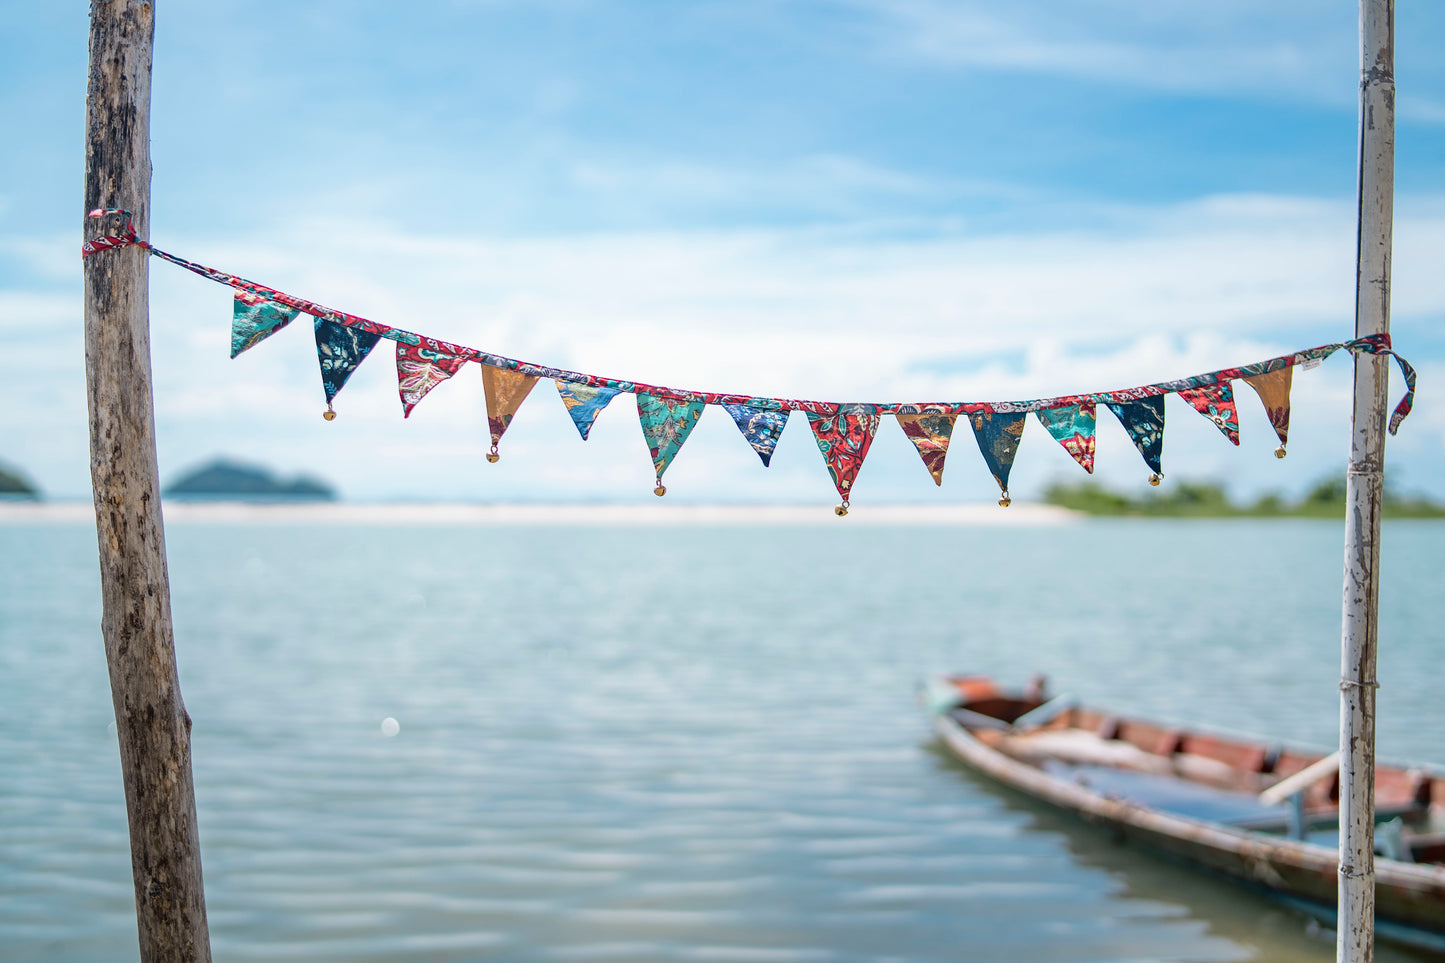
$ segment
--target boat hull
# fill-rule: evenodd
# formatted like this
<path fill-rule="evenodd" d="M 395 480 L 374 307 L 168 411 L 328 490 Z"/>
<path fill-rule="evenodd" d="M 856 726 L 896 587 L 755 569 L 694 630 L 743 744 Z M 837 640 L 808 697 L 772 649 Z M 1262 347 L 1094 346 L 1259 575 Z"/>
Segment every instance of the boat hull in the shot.
<path fill-rule="evenodd" d="M 1012 758 L 976 738 L 968 729 L 947 715 L 935 716 L 938 735 L 948 749 L 965 764 L 1003 785 L 1105 827 L 1118 836 L 1256 886 L 1294 901 L 1305 901 L 1313 914 L 1333 921 L 1337 892 L 1337 852 L 1333 849 L 1268 834 L 1237 829 L 1166 812 L 1100 794 Z M 1407 863 L 1376 857 L 1376 912 L 1380 936 L 1445 954 L 1445 867 Z"/>

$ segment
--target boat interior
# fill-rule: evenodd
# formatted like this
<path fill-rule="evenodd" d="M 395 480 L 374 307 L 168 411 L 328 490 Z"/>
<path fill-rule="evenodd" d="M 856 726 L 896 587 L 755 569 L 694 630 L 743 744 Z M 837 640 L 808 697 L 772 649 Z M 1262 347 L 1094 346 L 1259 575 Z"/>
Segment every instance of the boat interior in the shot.
<path fill-rule="evenodd" d="M 1329 847 L 1338 845 L 1338 755 L 1296 751 L 1285 747 L 1125 718 L 1080 706 L 1067 696 L 1046 697 L 1040 681 L 1022 694 L 1002 692 L 981 676 L 949 679 L 956 696 L 947 712 L 981 742 L 1009 757 L 1107 797 L 1123 799 L 1158 810 L 1233 827 L 1294 838 Z M 1376 849 L 1381 856 L 1408 862 L 1445 864 L 1445 772 L 1378 764 L 1376 774 Z"/>

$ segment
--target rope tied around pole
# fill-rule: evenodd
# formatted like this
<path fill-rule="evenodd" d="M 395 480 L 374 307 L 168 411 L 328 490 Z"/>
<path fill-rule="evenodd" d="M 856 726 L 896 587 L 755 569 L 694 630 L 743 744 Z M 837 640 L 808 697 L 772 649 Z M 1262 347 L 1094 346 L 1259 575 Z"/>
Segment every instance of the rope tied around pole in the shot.
<path fill-rule="evenodd" d="M 132 212 L 126 209 L 114 208 L 98 208 L 87 213 L 87 218 L 98 219 L 113 215 L 119 215 L 123 217 L 120 234 L 104 235 L 88 240 L 82 244 L 82 259 L 100 252 L 130 246 L 138 246 L 150 250 L 149 243 L 138 238 L 132 223 Z"/>
<path fill-rule="evenodd" d="M 1360 681 L 1344 679 L 1339 684 L 1340 691 L 1347 691 L 1350 687 L 1354 687 L 1364 689 L 1380 689 L 1380 682 L 1372 680 Z"/>

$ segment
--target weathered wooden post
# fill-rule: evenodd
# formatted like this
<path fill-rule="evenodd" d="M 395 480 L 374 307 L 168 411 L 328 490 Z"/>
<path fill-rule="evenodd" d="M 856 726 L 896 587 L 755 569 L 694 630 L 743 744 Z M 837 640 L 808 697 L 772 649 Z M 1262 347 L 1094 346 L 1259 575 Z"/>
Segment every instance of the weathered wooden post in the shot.
<path fill-rule="evenodd" d="M 1356 355 L 1351 450 L 1347 484 L 1340 735 L 1340 817 L 1337 958 L 1340 963 L 1368 963 L 1373 960 L 1375 893 L 1374 862 L 1374 803 L 1378 580 L 1388 379 L 1388 356 Z M 1356 337 L 1389 332 L 1394 150 L 1393 0 L 1360 0 L 1361 78 L 1360 88 Z"/>
<path fill-rule="evenodd" d="M 86 361 L 92 473 L 103 597 L 102 628 L 111 684 L 128 815 L 141 959 L 147 963 L 210 960 L 190 753 L 190 722 L 180 695 L 175 659 L 154 431 L 148 322 L 148 252 L 138 245 L 103 251 L 84 260 Z M 92 0 L 86 139 L 85 208 L 130 208 L 142 238 L 147 234 L 150 197 L 149 120 L 154 17 L 152 0 Z"/>

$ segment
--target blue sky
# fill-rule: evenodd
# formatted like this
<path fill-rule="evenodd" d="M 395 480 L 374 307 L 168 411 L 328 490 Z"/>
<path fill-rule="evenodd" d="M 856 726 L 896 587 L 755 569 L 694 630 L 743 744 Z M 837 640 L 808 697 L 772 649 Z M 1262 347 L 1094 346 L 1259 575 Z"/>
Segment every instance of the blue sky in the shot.
<path fill-rule="evenodd" d="M 1113 388 L 1171 378 L 1348 337 L 1352 327 L 1358 9 L 1353 2 L 934 2 L 930 0 L 733 0 L 696 3 L 486 0 L 422 3 L 163 2 L 159 5 L 154 79 L 152 240 L 169 250 L 373 319 L 537 362 L 676 386 L 841 400 L 997 400 Z M 637 499 L 651 491 L 651 466 L 628 398 L 613 402 L 584 446 L 545 384 L 521 410 L 497 466 L 486 465 L 480 379 L 472 369 L 439 388 L 403 423 L 390 359 L 378 348 L 338 399 L 339 419 L 325 424 L 311 338 L 299 325 L 229 362 L 227 291 L 158 262 L 152 265 L 152 318 L 158 433 L 163 478 L 219 453 L 327 476 L 352 498 Z M 57 498 L 89 494 L 78 249 L 87 27 L 85 4 L 12 4 L 0 50 L 0 107 L 12 135 L 0 157 L 0 402 L 6 406 L 0 460 L 21 467 Z M 1419 406 L 1388 452 L 1400 486 L 1445 495 L 1445 407 L 1433 402 L 1445 341 L 1445 8 L 1428 0 L 1400 0 L 1397 11 L 1399 114 L 1394 325 L 1398 347 L 1422 368 Z M 1343 463 L 1348 447 L 1349 363 L 1338 359 L 1298 378 L 1290 459 L 1281 462 L 1253 395 L 1241 395 L 1245 445 L 1239 451 L 1173 398 L 1164 453 L 1168 475 L 1223 480 L 1241 492 L 1298 491 Z M 668 474 L 671 498 L 830 501 L 831 487 L 805 424 L 796 418 L 765 472 L 721 412 L 710 411 Z M 858 484 L 858 502 L 989 498 L 993 486 L 969 439 L 960 436 L 940 493 L 895 425 L 886 424 Z M 1029 425 L 1014 477 L 1017 494 L 1083 475 L 1036 424 Z M 1099 477 L 1119 487 L 1140 487 L 1148 471 L 1107 414 L 1099 427 Z"/>

